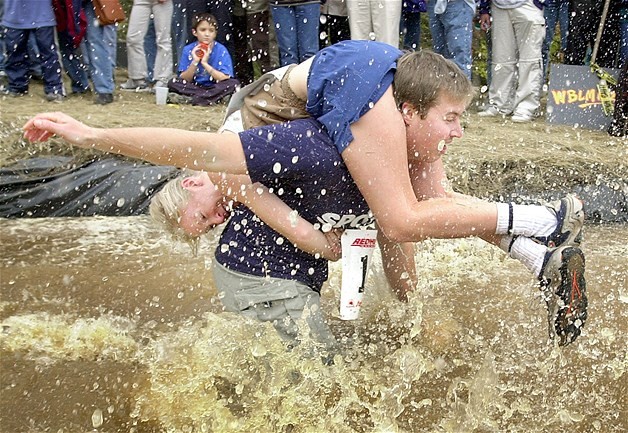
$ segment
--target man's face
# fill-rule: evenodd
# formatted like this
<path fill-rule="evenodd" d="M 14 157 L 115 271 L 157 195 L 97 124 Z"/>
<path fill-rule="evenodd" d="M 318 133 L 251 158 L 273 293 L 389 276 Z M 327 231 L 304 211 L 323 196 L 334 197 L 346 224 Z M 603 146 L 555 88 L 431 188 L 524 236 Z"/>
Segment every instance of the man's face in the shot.
<path fill-rule="evenodd" d="M 440 96 L 433 107 L 428 111 L 426 117 L 422 118 L 412 105 L 406 103 L 402 104 L 402 112 L 407 129 L 406 133 L 409 161 L 434 162 L 446 153 L 447 147 L 454 139 L 462 137 L 463 132 L 460 123 L 460 118 L 466 107 L 466 102 L 454 101 L 447 97 Z"/>
<path fill-rule="evenodd" d="M 205 233 L 216 226 L 225 222 L 229 214 L 226 208 L 226 203 L 225 198 L 211 181 L 205 172 L 195 176 L 188 177 L 182 180 L 184 188 L 188 190 L 189 198 L 187 204 L 180 209 L 180 220 L 179 225 L 189 235 L 197 236 Z"/>

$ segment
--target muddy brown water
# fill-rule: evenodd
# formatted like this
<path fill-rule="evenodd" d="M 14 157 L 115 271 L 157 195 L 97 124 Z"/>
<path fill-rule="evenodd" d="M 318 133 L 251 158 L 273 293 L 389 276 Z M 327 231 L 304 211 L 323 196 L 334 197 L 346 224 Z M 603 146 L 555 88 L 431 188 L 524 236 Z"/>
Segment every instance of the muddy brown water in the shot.
<path fill-rule="evenodd" d="M 402 305 L 389 294 L 379 265 L 370 276 L 364 309 L 358 322 L 343 322 L 338 319 L 340 265 L 331 264 L 329 281 L 323 289 L 323 305 L 332 328 L 346 348 L 333 366 L 324 366 L 309 353 L 309 342 L 287 353 L 271 327 L 222 312 L 209 269 L 216 237 L 205 242 L 198 257 L 191 256 L 187 247 L 169 242 L 143 217 L 0 220 L 1 249 L 0 254 L 0 428 L 2 432 L 536 432 L 625 432 L 628 428 L 626 412 L 627 379 L 628 228 L 621 226 L 589 226 L 583 246 L 586 256 L 590 317 L 578 342 L 562 350 L 547 342 L 546 314 L 534 280 L 523 267 L 497 250 L 474 239 L 423 242 L 417 250 L 421 294 Z"/>

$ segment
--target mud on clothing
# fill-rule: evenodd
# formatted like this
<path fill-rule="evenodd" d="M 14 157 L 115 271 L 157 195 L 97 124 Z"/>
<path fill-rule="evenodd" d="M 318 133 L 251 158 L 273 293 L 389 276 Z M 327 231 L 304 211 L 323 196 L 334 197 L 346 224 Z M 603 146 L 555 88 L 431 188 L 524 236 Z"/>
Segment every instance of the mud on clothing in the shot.
<path fill-rule="evenodd" d="M 334 228 L 354 228 L 370 226 L 373 219 L 364 200 L 332 142 L 319 123 L 312 119 L 304 119 L 282 124 L 271 125 L 242 132 L 240 136 L 251 180 L 263 184 L 282 199 L 290 207 L 298 211 L 301 217 L 321 228 L 325 223 Z M 243 273 L 299 281 L 318 293 L 328 277 L 327 260 L 315 257 L 300 250 L 278 233 L 271 229 L 244 206 L 240 206 L 234 213 L 224 229 L 215 254 L 217 261 L 229 269 Z"/>

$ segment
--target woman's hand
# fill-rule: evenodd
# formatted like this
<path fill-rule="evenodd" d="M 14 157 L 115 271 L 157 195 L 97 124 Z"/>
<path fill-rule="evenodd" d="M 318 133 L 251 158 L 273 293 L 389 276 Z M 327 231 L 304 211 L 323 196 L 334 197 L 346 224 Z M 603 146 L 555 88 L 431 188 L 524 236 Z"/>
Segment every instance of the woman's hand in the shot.
<path fill-rule="evenodd" d="M 328 260 L 333 261 L 337 261 L 342 257 L 341 238 L 344 231 L 343 229 L 335 229 L 324 233 L 328 243 L 328 247 L 329 251 L 325 256 Z"/>
<path fill-rule="evenodd" d="M 70 143 L 82 147 L 89 147 L 92 142 L 91 140 L 94 135 L 94 129 L 61 112 L 54 112 L 52 113 L 42 113 L 38 114 L 29 120 L 23 127 L 24 133 L 24 137 L 31 142 L 44 142 L 48 140 L 53 136 L 56 135 L 64 139 Z"/>

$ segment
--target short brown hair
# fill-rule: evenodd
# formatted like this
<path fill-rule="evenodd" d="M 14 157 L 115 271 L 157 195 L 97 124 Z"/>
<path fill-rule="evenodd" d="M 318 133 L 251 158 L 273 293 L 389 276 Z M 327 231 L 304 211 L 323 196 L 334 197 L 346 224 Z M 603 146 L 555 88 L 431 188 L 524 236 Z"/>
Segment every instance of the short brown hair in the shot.
<path fill-rule="evenodd" d="M 193 16 L 192 23 L 192 27 L 195 31 L 201 22 L 206 21 L 208 22 L 210 26 L 213 26 L 218 32 L 218 23 L 216 19 L 212 14 L 205 12 L 201 13 L 199 13 Z"/>
<path fill-rule="evenodd" d="M 411 103 L 423 118 L 428 110 L 433 107 L 440 96 L 445 95 L 456 101 L 464 101 L 469 104 L 473 96 L 473 88 L 469 79 L 455 63 L 429 50 L 409 52 L 402 55 L 397 62 L 397 68 L 393 82 L 394 97 L 398 106 L 405 102 Z"/>

